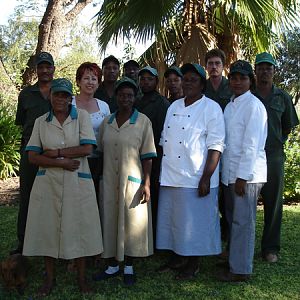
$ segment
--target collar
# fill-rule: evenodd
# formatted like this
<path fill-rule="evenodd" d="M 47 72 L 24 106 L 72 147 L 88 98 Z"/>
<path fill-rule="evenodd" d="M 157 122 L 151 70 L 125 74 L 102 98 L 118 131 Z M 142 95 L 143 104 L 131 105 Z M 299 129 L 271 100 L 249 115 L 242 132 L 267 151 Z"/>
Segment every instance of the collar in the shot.
<path fill-rule="evenodd" d="M 138 116 L 138 114 L 139 114 L 137 109 L 134 109 L 133 113 L 131 114 L 129 123 L 131 124 L 135 124 L 137 120 Z M 112 123 L 116 117 L 116 115 L 118 111 L 117 111 L 113 113 L 112 114 L 109 119 L 108 122 L 108 124 L 112 124 Z"/>
<path fill-rule="evenodd" d="M 249 89 L 248 91 L 241 95 L 237 97 L 234 96 L 236 95 L 231 96 L 230 100 L 232 101 L 230 102 L 236 103 L 238 100 L 239 102 L 245 100 L 251 93 L 251 92 Z"/>
<path fill-rule="evenodd" d="M 71 105 L 71 107 L 69 115 L 71 118 L 73 120 L 78 118 L 78 113 L 76 107 L 73 105 Z M 52 107 L 46 119 L 47 122 L 51 122 L 53 119 L 54 113 Z"/>

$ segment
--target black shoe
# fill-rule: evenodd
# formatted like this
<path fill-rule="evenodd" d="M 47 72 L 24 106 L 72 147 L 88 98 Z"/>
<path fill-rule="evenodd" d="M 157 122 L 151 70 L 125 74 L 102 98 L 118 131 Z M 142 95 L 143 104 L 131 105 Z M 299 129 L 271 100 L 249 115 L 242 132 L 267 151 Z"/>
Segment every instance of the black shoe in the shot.
<path fill-rule="evenodd" d="M 100 281 L 115 277 L 119 275 L 120 275 L 121 271 L 120 270 L 112 274 L 109 274 L 104 271 L 99 273 L 97 273 L 92 275 L 92 279 L 95 281 Z"/>
<path fill-rule="evenodd" d="M 131 286 L 135 284 L 136 280 L 135 275 L 133 274 L 124 274 L 123 277 L 124 284 L 127 286 Z"/>
<path fill-rule="evenodd" d="M 20 254 L 22 254 L 23 250 L 23 245 L 19 244 L 16 249 L 11 250 L 9 253 L 9 255 Z"/>

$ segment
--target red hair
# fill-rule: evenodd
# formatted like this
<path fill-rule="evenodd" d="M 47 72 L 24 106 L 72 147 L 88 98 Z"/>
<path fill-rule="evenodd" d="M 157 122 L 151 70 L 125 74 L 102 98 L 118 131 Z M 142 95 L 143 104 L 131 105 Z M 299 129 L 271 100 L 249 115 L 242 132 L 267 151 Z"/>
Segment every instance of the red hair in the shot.
<path fill-rule="evenodd" d="M 95 63 L 87 62 L 83 62 L 78 68 L 76 72 L 76 81 L 80 81 L 83 76 L 84 72 L 87 70 L 88 70 L 94 73 L 98 78 L 98 80 L 99 84 L 100 84 L 102 76 L 102 71 L 100 67 Z"/>

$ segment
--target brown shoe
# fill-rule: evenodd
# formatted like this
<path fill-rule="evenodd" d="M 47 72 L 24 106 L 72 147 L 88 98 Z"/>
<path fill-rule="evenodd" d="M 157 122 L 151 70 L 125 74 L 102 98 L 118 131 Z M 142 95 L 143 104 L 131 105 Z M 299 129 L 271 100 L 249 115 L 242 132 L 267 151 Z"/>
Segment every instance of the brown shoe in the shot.
<path fill-rule="evenodd" d="M 229 271 L 225 271 L 217 275 L 217 279 L 220 281 L 225 282 L 246 282 L 250 280 L 250 275 L 248 274 L 236 274 Z"/>
<path fill-rule="evenodd" d="M 263 259 L 266 261 L 270 263 L 274 263 L 278 262 L 278 255 L 274 253 L 268 253 L 264 255 Z"/>

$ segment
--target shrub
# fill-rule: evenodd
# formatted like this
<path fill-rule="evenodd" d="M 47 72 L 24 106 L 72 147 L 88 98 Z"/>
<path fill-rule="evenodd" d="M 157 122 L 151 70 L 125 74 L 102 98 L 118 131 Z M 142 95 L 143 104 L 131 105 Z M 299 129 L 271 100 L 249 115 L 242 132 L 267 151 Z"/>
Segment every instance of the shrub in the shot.
<path fill-rule="evenodd" d="M 0 106 L 0 179 L 5 179 L 12 176 L 16 176 L 19 165 L 20 156 L 19 152 L 20 144 L 20 139 L 21 133 L 19 128 L 14 123 L 15 118 L 13 113 L 11 109 L 6 105 L 2 103 Z"/>
<path fill-rule="evenodd" d="M 295 127 L 289 135 L 289 138 L 285 145 L 285 152 L 286 156 L 285 165 L 285 176 L 284 199 L 285 202 L 289 201 L 293 201 L 300 202 L 300 145 L 300 126 Z"/>

